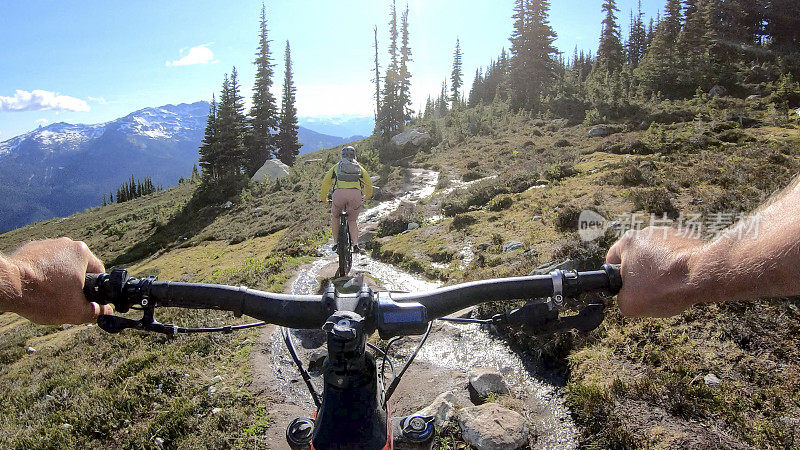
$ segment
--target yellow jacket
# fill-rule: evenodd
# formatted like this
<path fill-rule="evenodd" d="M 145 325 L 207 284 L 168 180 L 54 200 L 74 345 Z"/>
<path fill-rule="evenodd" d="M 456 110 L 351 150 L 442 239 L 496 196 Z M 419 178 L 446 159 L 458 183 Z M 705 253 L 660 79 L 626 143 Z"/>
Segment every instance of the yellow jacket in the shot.
<path fill-rule="evenodd" d="M 335 175 L 339 163 L 337 163 L 327 172 L 323 179 L 320 196 L 320 201 L 326 201 L 328 193 L 335 179 L 336 181 L 334 189 L 349 189 L 347 188 L 361 189 L 366 200 L 371 197 L 373 188 L 370 177 L 367 171 L 361 165 L 361 176 L 359 181 L 351 182 L 341 181 L 337 180 Z"/>

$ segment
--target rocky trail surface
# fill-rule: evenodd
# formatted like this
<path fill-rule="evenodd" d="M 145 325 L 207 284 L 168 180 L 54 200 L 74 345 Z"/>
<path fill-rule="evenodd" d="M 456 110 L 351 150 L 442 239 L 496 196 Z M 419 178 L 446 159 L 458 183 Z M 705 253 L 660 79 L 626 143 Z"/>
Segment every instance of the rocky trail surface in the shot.
<path fill-rule="evenodd" d="M 531 432 L 531 448 L 576 448 L 576 429 L 561 398 L 558 387 L 540 379 L 530 369 L 533 365 L 511 350 L 503 340 L 478 326 L 435 322 L 428 340 L 403 378 L 391 401 L 393 416 L 408 415 L 427 407 L 441 395 L 453 400 L 447 405 L 463 408 L 473 406 L 468 389 L 470 371 L 478 367 L 484 367 L 502 374 L 509 389 L 509 404 L 524 417 Z M 266 435 L 264 444 L 271 449 L 288 448 L 284 433 L 289 422 L 295 418 L 314 416 L 314 403 L 285 346 L 278 327 L 271 326 L 263 328 L 254 357 L 254 390 L 266 399 L 273 422 Z M 439 284 L 363 255 L 354 255 L 352 275 L 355 284 L 366 278 L 371 286 L 382 289 L 404 291 L 424 291 L 437 288 Z M 367 240 L 374 235 L 378 222 L 404 202 L 415 202 L 433 195 L 438 179 L 438 173 L 420 169 L 408 169 L 402 195 L 366 210 L 360 215 L 360 229 Z M 330 242 L 320 249 L 320 257 L 303 267 L 288 285 L 287 292 L 294 294 L 311 294 L 319 291 L 321 281 L 331 277 L 336 269 L 336 255 L 330 251 Z M 310 356 L 324 347 L 325 337 L 320 331 L 292 330 L 292 336 L 301 361 L 307 364 Z M 414 351 L 420 337 L 406 337 L 393 347 L 390 355 L 401 363 Z M 311 373 L 318 392 L 322 390 L 321 374 Z"/>

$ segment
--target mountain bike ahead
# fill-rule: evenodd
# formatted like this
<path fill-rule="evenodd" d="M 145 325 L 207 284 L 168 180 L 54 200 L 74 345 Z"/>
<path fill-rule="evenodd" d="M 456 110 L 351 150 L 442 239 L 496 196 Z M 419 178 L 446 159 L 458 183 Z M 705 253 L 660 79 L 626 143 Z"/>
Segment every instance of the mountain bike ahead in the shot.
<path fill-rule="evenodd" d="M 112 303 L 118 312 L 124 313 L 132 309 L 141 310 L 144 316 L 138 320 L 110 315 L 98 317 L 98 325 L 107 332 L 117 333 L 129 328 L 172 335 L 180 333 L 225 332 L 272 323 L 283 327 L 303 329 L 324 329 L 327 337 L 327 354 L 322 362 L 323 394 L 317 393 L 295 351 L 288 330 L 283 329 L 283 337 L 317 407 L 313 418 L 297 418 L 286 430 L 287 441 L 293 449 L 356 449 L 371 450 L 392 449 L 395 441 L 417 443 L 430 446 L 435 435 L 432 417 L 414 416 L 391 419 L 389 401 L 404 374 L 431 332 L 431 321 L 438 319 L 460 322 L 474 322 L 521 329 L 537 334 L 546 334 L 571 329 L 591 331 L 602 323 L 605 301 L 593 294 L 585 301 L 580 299 L 581 294 L 603 293 L 615 296 L 622 284 L 618 266 L 605 265 L 601 270 L 584 272 L 556 270 L 547 275 L 476 281 L 418 293 L 374 292 L 365 284 L 357 294 L 339 294 L 331 284 L 322 295 L 293 295 L 261 292 L 243 287 L 159 281 L 154 277 L 130 278 L 125 270 L 117 269 L 108 274 L 88 274 L 84 291 L 88 300 L 104 304 Z M 237 316 L 244 314 L 265 322 L 215 328 L 185 328 L 155 321 L 154 310 L 161 307 L 173 307 L 232 311 Z M 532 298 L 523 306 L 485 320 L 446 318 L 450 314 L 485 302 Z M 400 336 L 422 335 L 419 345 L 399 371 L 395 372 L 388 349 Z M 367 337 L 376 331 L 389 343 L 382 349 L 367 342 Z M 386 362 L 395 377 L 386 378 Z M 571 315 L 560 315 L 564 310 L 576 312 Z"/>
<path fill-rule="evenodd" d="M 346 210 L 342 210 L 340 217 L 340 222 L 338 234 L 338 239 L 337 252 L 339 265 L 336 274 L 336 278 L 346 277 L 352 266 L 352 245 L 348 221 L 348 214 Z"/>

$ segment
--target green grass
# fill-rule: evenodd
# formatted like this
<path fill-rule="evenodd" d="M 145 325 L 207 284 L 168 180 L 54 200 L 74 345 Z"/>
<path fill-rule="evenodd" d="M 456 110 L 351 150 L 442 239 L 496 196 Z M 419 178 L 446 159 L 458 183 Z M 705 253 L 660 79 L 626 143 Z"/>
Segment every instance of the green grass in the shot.
<path fill-rule="evenodd" d="M 163 448 L 247 448 L 272 425 L 267 404 L 248 389 L 252 379 L 251 354 L 259 332 L 254 330 L 231 334 L 195 335 L 170 338 L 129 331 L 113 336 L 94 326 L 40 327 L 8 313 L 0 315 L 0 448 L 19 449 L 84 448 L 158 448 L 161 441 Z M 302 157 L 289 176 L 276 183 L 252 184 L 228 198 L 189 182 L 168 190 L 120 204 L 94 208 L 67 218 L 45 221 L 0 235 L 0 250 L 8 253 L 27 241 L 64 235 L 85 241 L 109 268 L 113 264 L 125 265 L 135 275 L 158 275 L 161 279 L 237 284 L 278 292 L 300 264 L 306 262 L 326 236 L 327 206 L 318 202 L 316 186 L 337 152 L 331 149 Z M 216 326 L 253 321 L 247 318 L 236 319 L 229 313 L 206 311 L 158 310 L 157 319 L 185 326 Z M 322 162 L 303 163 L 304 159 L 323 158 Z M 362 154 L 368 162 L 371 154 L 365 149 Z M 228 199 L 232 204 L 229 209 L 222 206 Z"/>

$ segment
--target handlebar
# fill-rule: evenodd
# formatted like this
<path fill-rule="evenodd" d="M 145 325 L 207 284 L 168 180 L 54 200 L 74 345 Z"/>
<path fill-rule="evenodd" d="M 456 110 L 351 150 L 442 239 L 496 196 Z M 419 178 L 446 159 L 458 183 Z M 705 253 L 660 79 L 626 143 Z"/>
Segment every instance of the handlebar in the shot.
<path fill-rule="evenodd" d="M 381 292 L 374 295 L 366 286 L 357 296 L 338 296 L 331 286 L 324 295 L 295 295 L 270 293 L 235 286 L 158 281 L 154 277 L 130 278 L 125 270 L 115 270 L 108 274 L 87 274 L 84 291 L 88 300 L 102 304 L 112 303 L 117 311 L 124 313 L 132 307 L 150 312 L 150 321 L 154 307 L 174 307 L 231 311 L 238 316 L 243 314 L 273 324 L 291 328 L 318 329 L 338 310 L 353 310 L 371 318 L 382 335 L 421 334 L 428 322 L 472 306 L 492 301 L 551 297 L 559 308 L 565 298 L 573 298 L 584 292 L 603 291 L 614 296 L 622 286 L 619 266 L 605 265 L 602 270 L 583 272 L 557 270 L 548 275 L 476 281 L 441 288 L 426 292 L 397 294 Z M 143 328 L 131 325 L 122 327 Z"/>

